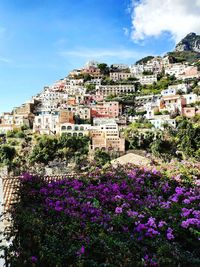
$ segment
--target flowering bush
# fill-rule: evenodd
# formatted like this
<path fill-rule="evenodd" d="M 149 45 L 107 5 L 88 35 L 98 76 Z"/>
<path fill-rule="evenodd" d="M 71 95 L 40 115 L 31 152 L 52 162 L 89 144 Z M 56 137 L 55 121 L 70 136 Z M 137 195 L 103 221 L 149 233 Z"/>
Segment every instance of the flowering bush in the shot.
<path fill-rule="evenodd" d="M 183 183 L 185 185 L 191 185 L 195 184 L 199 186 L 200 186 L 200 163 L 198 162 L 186 161 L 182 161 L 180 162 L 176 160 L 173 160 L 169 163 L 162 164 L 156 168 L 161 169 L 163 174 L 164 173 L 169 177 L 178 181 L 179 182 Z"/>
<path fill-rule="evenodd" d="M 156 266 L 166 267 L 189 266 L 194 267 L 200 266 L 200 248 L 199 243 L 200 213 L 199 206 L 200 192 L 197 186 L 182 185 L 179 181 L 169 179 L 156 170 L 139 169 L 133 166 L 128 166 L 115 168 L 111 167 L 105 170 L 97 169 L 93 172 L 83 176 L 46 183 L 43 178 L 25 174 L 21 180 L 21 184 L 18 191 L 18 202 L 14 204 L 10 212 L 13 223 L 10 230 L 5 237 L 13 242 L 7 249 L 8 261 L 13 267 L 32 266 L 50 267 L 79 266 Z"/>

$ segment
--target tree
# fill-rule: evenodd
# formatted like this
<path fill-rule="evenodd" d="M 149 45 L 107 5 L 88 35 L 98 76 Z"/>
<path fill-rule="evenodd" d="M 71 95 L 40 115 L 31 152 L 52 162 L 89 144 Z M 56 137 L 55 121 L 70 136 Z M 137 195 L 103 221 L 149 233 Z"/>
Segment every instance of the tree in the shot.
<path fill-rule="evenodd" d="M 102 63 L 98 64 L 98 66 L 99 70 L 100 68 L 100 73 L 103 75 L 109 75 L 109 68 L 107 64 L 105 63 Z"/>
<path fill-rule="evenodd" d="M 105 164 L 110 162 L 111 160 L 111 159 L 110 155 L 106 152 L 102 150 L 99 149 L 95 151 L 94 159 L 96 162 L 97 166 L 101 166 L 105 165 Z"/>
<path fill-rule="evenodd" d="M 14 158 L 16 154 L 16 152 L 15 148 L 10 146 L 6 144 L 4 144 L 0 146 L 0 163 L 9 164 Z"/>
<path fill-rule="evenodd" d="M 200 95 L 200 86 L 197 86 L 191 91 L 195 94 Z"/>
<path fill-rule="evenodd" d="M 39 140 L 37 144 L 34 146 L 31 154 L 29 158 L 31 162 L 43 163 L 46 164 L 50 161 L 55 159 L 58 148 L 58 141 L 55 137 L 47 136 L 42 136 Z"/>
<path fill-rule="evenodd" d="M 69 160 L 70 158 L 73 159 L 81 157 L 83 155 L 87 155 L 89 150 L 89 137 L 85 136 L 79 137 L 73 136 L 69 136 L 63 135 L 59 138 L 58 143 L 58 145 L 60 149 L 63 149 L 63 155 L 59 155 L 62 157 L 64 157 L 68 159 Z"/>
<path fill-rule="evenodd" d="M 178 144 L 179 149 L 183 152 L 186 157 L 194 157 L 196 152 L 197 152 L 197 156 L 198 158 L 198 150 L 200 147 L 200 126 L 194 127 L 194 124 L 189 121 L 188 119 L 184 118 L 178 122 L 178 130 L 176 138 L 177 138 Z"/>
<path fill-rule="evenodd" d="M 96 86 L 93 84 L 86 84 L 86 93 L 91 93 L 95 91 Z"/>
<path fill-rule="evenodd" d="M 149 75 L 153 75 L 153 72 L 151 71 L 143 71 L 143 73 L 142 74 L 146 76 Z"/>
<path fill-rule="evenodd" d="M 86 73 L 86 74 L 83 75 L 84 82 L 90 81 L 92 78 L 92 76 L 91 75 Z"/>

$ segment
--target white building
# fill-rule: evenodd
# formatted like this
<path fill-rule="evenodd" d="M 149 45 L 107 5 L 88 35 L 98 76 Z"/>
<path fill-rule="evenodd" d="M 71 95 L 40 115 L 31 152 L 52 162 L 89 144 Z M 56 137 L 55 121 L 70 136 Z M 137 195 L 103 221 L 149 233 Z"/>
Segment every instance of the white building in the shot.
<path fill-rule="evenodd" d="M 174 119 L 170 119 L 170 116 L 168 115 L 158 115 L 153 119 L 148 120 L 153 124 L 153 126 L 157 129 L 164 129 L 163 125 L 164 126 L 166 124 L 167 124 L 173 127 L 176 127 L 176 120 Z"/>
<path fill-rule="evenodd" d="M 187 93 L 188 87 L 188 85 L 183 83 L 183 84 L 172 85 L 167 88 L 168 89 L 162 90 L 161 95 L 164 96 L 173 95 L 177 95 L 175 94 L 179 91 L 182 91 L 183 93 Z"/>
<path fill-rule="evenodd" d="M 8 131 L 16 129 L 14 128 L 19 128 L 24 125 L 30 126 L 30 125 L 29 121 L 28 116 L 17 114 L 7 113 L 3 113 L 0 117 L 0 133 L 6 133 Z"/>
<path fill-rule="evenodd" d="M 131 65 L 130 68 L 130 72 L 135 76 L 142 75 L 142 74 L 144 71 L 144 66 L 141 64 L 137 64 L 139 65 Z"/>
<path fill-rule="evenodd" d="M 75 86 L 70 86 L 66 88 L 66 91 L 68 95 L 74 95 L 72 96 L 77 95 L 84 95 L 86 92 L 86 88 L 82 87 L 84 86 L 73 85 Z"/>
<path fill-rule="evenodd" d="M 130 67 L 128 65 L 124 64 L 112 64 L 112 66 L 111 64 L 112 68 L 122 70 L 128 69 Z"/>
<path fill-rule="evenodd" d="M 102 95 L 106 96 L 111 95 L 115 95 L 126 94 L 135 92 L 135 86 L 133 85 L 103 85 L 99 86 L 96 86 L 96 94 L 98 95 Z"/>
<path fill-rule="evenodd" d="M 37 132 L 41 134 L 55 134 L 58 132 L 59 122 L 59 115 L 57 114 L 38 114 L 40 115 L 36 116 L 35 117 L 33 125 L 33 132 Z"/>
<path fill-rule="evenodd" d="M 93 124 L 94 126 L 98 126 L 108 124 L 115 124 L 116 122 L 116 120 L 112 118 L 93 118 Z"/>
<path fill-rule="evenodd" d="M 115 81 L 131 78 L 135 76 L 131 73 L 125 72 L 111 72 L 110 75 L 110 79 L 113 79 L 111 80 Z"/>
<path fill-rule="evenodd" d="M 43 113 L 48 113 L 52 111 L 52 110 L 56 110 L 60 105 L 61 103 L 66 102 L 68 98 L 68 94 L 64 93 L 66 92 L 54 91 L 48 87 L 45 87 L 43 92 L 33 97 L 33 100 L 37 100 L 38 102 L 38 104 L 36 106 L 36 113 L 40 114 Z"/>
<path fill-rule="evenodd" d="M 139 78 L 139 82 L 143 85 L 149 85 L 157 82 L 157 75 L 144 75 L 140 77 L 137 78 Z"/>
<path fill-rule="evenodd" d="M 159 104 L 158 100 L 159 102 L 161 98 L 161 95 L 159 94 L 156 95 L 151 95 L 137 96 L 135 99 L 136 104 L 140 106 L 141 105 L 143 106 L 148 103 L 154 103 Z"/>
<path fill-rule="evenodd" d="M 64 134 L 68 136 L 73 136 L 78 137 L 87 136 L 89 135 L 89 131 L 91 127 L 91 125 L 89 124 L 79 124 L 81 125 L 68 123 L 62 123 L 64 124 L 60 124 L 59 128 L 59 132 L 57 132 L 61 135 Z"/>
<path fill-rule="evenodd" d="M 145 104 L 146 115 L 145 113 L 146 120 L 147 119 L 151 119 L 155 117 L 155 111 L 159 111 L 159 107 L 158 109 L 159 104 L 153 103 L 150 102 L 150 103 Z"/>
<path fill-rule="evenodd" d="M 194 103 L 198 101 L 198 96 L 196 94 L 192 93 L 188 94 L 184 94 L 183 96 L 186 100 L 186 105 L 188 105 Z"/>
<path fill-rule="evenodd" d="M 86 69 L 90 69 L 88 68 L 93 67 L 98 68 L 99 62 L 92 60 L 90 61 L 89 61 L 85 64 L 84 68 Z"/>
<path fill-rule="evenodd" d="M 102 78 L 93 78 L 89 81 L 85 82 L 85 84 L 90 84 L 97 85 L 101 85 Z"/>
<path fill-rule="evenodd" d="M 176 64 L 172 64 L 165 68 L 165 74 L 168 74 L 172 76 L 174 75 L 176 75 L 174 76 L 178 78 L 180 74 L 182 74 L 187 67 L 187 65 L 179 63 L 174 63 Z"/>

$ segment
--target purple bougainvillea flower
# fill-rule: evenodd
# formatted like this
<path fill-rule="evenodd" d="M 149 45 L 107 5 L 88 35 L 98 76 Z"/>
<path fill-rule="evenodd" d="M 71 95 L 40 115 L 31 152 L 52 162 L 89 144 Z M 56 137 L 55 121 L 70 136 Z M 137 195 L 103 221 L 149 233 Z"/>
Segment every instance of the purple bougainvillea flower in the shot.
<path fill-rule="evenodd" d="M 167 225 L 167 223 L 166 222 L 161 220 L 158 225 L 159 228 L 161 228 L 165 225 Z"/>
<path fill-rule="evenodd" d="M 188 228 L 190 226 L 198 226 L 196 227 L 200 228 L 200 220 L 195 218 L 190 218 L 184 221 L 182 221 L 181 226 L 184 228 Z"/>
<path fill-rule="evenodd" d="M 117 214 L 123 213 L 122 212 L 122 208 L 120 207 L 116 207 L 115 212 Z"/>
<path fill-rule="evenodd" d="M 173 229 L 169 227 L 168 226 L 167 233 L 167 239 L 170 240 L 174 239 L 175 238 L 173 234 Z"/>

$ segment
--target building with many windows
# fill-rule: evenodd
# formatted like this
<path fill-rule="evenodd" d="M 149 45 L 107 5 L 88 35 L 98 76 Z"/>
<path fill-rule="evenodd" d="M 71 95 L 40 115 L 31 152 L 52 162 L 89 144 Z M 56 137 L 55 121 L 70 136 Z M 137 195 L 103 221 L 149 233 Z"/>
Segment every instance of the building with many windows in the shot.
<path fill-rule="evenodd" d="M 99 95 L 107 96 L 110 95 L 118 95 L 131 93 L 135 92 L 135 86 L 133 85 L 99 85 L 101 86 L 96 86 L 96 94 Z"/>

